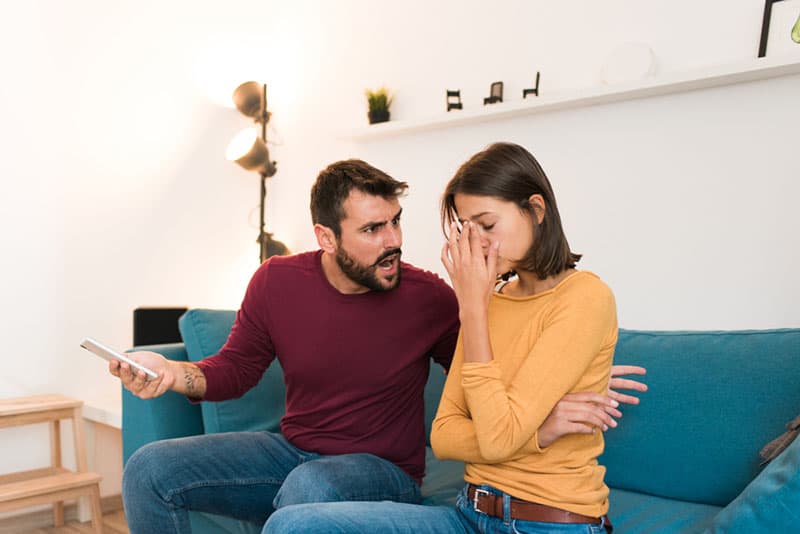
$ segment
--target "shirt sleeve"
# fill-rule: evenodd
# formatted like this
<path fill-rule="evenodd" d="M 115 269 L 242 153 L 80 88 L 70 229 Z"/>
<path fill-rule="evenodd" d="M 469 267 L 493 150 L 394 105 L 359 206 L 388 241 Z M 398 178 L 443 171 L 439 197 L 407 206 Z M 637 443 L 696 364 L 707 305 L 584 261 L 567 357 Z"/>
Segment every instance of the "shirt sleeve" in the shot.
<path fill-rule="evenodd" d="M 274 347 L 269 334 L 268 301 L 269 261 L 260 267 L 251 280 L 229 336 L 226 342 L 217 354 L 196 363 L 203 372 L 206 380 L 206 391 L 203 400 L 210 401 L 221 401 L 240 397 L 259 382 L 264 372 L 275 357 Z"/>
<path fill-rule="evenodd" d="M 438 315 L 441 323 L 441 335 L 432 348 L 430 352 L 430 357 L 447 371 L 450 369 L 458 337 L 460 325 L 458 317 L 458 303 L 454 292 L 451 287 L 441 280 L 439 280 L 439 294 L 437 300 Z"/>

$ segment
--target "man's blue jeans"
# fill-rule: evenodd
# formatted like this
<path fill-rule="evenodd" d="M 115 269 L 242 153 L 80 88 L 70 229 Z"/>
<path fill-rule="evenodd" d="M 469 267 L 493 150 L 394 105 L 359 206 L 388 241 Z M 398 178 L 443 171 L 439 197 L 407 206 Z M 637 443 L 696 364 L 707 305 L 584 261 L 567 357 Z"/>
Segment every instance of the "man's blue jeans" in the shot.
<path fill-rule="evenodd" d="M 313 505 L 296 505 L 283 508 L 270 517 L 261 534 L 358 534 L 372 532 L 386 534 L 606 534 L 605 526 L 590 524 L 563 524 L 516 520 L 511 518 L 511 496 L 488 485 L 483 484 L 482 488 L 494 494 L 503 496 L 505 518 L 493 517 L 476 510 L 467 495 L 466 485 L 459 493 L 455 507 L 445 506 L 431 506 L 384 502 L 375 503 L 357 502 L 342 502 Z"/>
<path fill-rule="evenodd" d="M 391 462 L 370 454 L 355 454 L 324 456 L 295 448 L 281 434 L 265 432 L 236 432 L 188 437 L 151 443 L 141 448 L 128 459 L 123 476 L 123 499 L 131 534 L 189 533 L 190 529 L 188 511 L 200 511 L 223 515 L 260 524 L 264 523 L 273 511 L 284 506 L 305 503 L 341 501 L 376 501 L 389 500 L 416 504 L 421 498 L 419 486 L 411 477 Z"/>

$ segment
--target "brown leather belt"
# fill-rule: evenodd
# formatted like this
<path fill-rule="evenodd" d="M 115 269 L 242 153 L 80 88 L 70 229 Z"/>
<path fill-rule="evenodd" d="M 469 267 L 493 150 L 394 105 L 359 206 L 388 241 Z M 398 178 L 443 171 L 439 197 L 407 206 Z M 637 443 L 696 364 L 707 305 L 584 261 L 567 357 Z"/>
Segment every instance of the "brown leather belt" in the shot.
<path fill-rule="evenodd" d="M 612 527 L 608 517 L 598 518 L 583 515 L 537 503 L 512 498 L 510 504 L 510 515 L 512 519 L 540 522 L 559 523 L 603 524 L 608 532 L 612 532 Z M 469 483 L 468 490 L 468 497 L 473 504 L 473 509 L 494 517 L 503 518 L 503 496 L 494 494 Z"/>

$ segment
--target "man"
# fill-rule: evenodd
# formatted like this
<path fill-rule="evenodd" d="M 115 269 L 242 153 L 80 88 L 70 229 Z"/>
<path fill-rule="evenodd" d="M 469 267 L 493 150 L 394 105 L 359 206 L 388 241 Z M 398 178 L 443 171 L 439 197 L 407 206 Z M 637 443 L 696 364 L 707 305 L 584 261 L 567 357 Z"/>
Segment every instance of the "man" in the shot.
<path fill-rule="evenodd" d="M 402 242 L 400 197 L 408 186 L 360 160 L 348 160 L 332 164 L 320 173 L 311 191 L 311 214 L 320 250 L 287 257 L 273 257 L 262 265 L 252 278 L 228 340 L 218 354 L 198 363 L 172 362 L 155 353 L 137 352 L 130 357 L 159 373 L 159 378 L 146 383 L 144 374 L 134 375 L 126 364 L 111 363 L 109 368 L 133 394 L 150 399 L 171 389 L 195 400 L 217 401 L 238 397 L 255 385 L 273 359 L 279 358 L 286 380 L 286 413 L 279 433 L 260 432 L 205 435 L 153 443 L 141 448 L 128 461 L 123 482 L 123 498 L 131 532 L 189 532 L 188 510 L 199 510 L 262 523 L 274 509 L 291 504 L 344 500 L 386 500 L 419 503 L 425 456 L 423 392 L 432 358 L 448 369 L 459 328 L 456 298 L 448 285 L 435 275 L 400 261 Z M 564 399 L 541 429 L 555 435 L 616 425 L 609 413 L 618 416 L 613 399 L 589 394 Z"/>

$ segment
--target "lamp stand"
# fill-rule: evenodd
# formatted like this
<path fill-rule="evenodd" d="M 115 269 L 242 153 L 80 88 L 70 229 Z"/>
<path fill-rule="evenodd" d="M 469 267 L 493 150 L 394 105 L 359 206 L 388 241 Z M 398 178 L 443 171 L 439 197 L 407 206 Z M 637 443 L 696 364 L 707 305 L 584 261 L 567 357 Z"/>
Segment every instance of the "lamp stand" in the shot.
<path fill-rule="evenodd" d="M 267 258 L 267 245 L 269 240 L 269 236 L 265 231 L 265 213 L 266 191 L 266 184 L 267 174 L 262 172 L 260 175 L 260 227 L 258 239 L 260 251 L 259 255 L 260 257 L 259 264 L 263 263 Z M 267 123 L 269 119 L 269 114 L 267 110 L 267 85 L 263 83 L 263 99 L 262 114 L 260 118 L 262 140 L 266 145 L 267 129 Z"/>
<path fill-rule="evenodd" d="M 269 239 L 269 235 L 265 230 L 265 213 L 266 191 L 266 182 L 267 176 L 265 173 L 261 173 L 260 198 L 260 227 L 258 240 L 260 251 L 260 263 L 263 263 L 267 258 L 267 246 Z"/>

